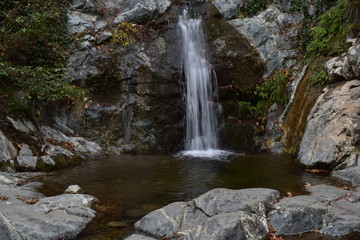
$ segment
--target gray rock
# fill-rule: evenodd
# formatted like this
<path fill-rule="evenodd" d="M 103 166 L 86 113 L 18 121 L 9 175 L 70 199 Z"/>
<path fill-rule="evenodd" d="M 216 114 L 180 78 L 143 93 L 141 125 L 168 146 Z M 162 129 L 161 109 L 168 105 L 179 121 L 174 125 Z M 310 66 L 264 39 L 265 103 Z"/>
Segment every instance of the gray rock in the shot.
<path fill-rule="evenodd" d="M 48 144 L 49 145 L 47 145 L 43 147 L 44 151 L 44 153 L 50 156 L 55 156 L 64 155 L 70 157 L 75 155 L 70 151 L 59 146 L 56 146 Z"/>
<path fill-rule="evenodd" d="M 52 166 L 55 166 L 55 162 L 54 161 L 50 156 L 46 155 L 45 156 L 41 156 L 41 158 L 45 164 Z"/>
<path fill-rule="evenodd" d="M 265 77 L 269 77 L 276 71 L 280 69 L 294 67 L 297 63 L 300 55 L 295 49 L 298 45 L 297 35 L 299 34 L 297 30 L 301 24 L 299 24 L 302 20 L 302 16 L 299 14 L 282 13 L 275 5 L 271 5 L 267 10 L 252 18 L 235 19 L 228 22 L 235 27 L 239 32 L 249 39 L 249 40 L 259 51 L 266 65 L 265 70 Z M 287 32 L 295 33 L 292 35 L 284 34 Z"/>
<path fill-rule="evenodd" d="M 308 117 L 305 132 L 301 142 L 298 156 L 301 164 L 308 166 L 321 165 L 326 165 L 329 167 L 334 167 L 340 163 L 344 157 L 349 155 L 354 149 L 355 144 L 360 141 L 359 127 L 360 121 L 359 113 L 360 111 L 360 81 L 354 80 L 337 87 L 331 90 L 327 89 L 318 99 L 311 111 Z"/>
<path fill-rule="evenodd" d="M 74 9 L 78 10 L 82 12 L 87 12 L 92 13 L 96 12 L 96 0 L 74 0 L 74 1 L 71 7 Z"/>
<path fill-rule="evenodd" d="M 138 3 L 130 10 L 121 14 L 115 18 L 112 24 L 112 26 L 116 26 L 118 24 L 122 22 L 126 22 L 143 23 L 151 18 L 155 18 L 156 17 L 160 14 L 164 13 L 171 4 L 171 2 L 167 0 L 149 0 L 151 1 L 146 1 L 139 3 Z"/>
<path fill-rule="evenodd" d="M 17 161 L 19 164 L 19 166 L 27 168 L 34 170 L 36 167 L 37 162 L 38 158 L 39 157 L 27 156 L 19 156 L 18 158 L 17 156 Z"/>
<path fill-rule="evenodd" d="M 68 30 L 70 34 L 75 34 L 80 33 L 89 28 L 94 28 L 94 22 L 96 22 L 97 18 L 95 15 L 87 14 L 76 11 L 69 11 L 67 15 L 68 17 Z"/>
<path fill-rule="evenodd" d="M 135 234 L 134 234 L 126 238 L 124 239 L 126 240 L 155 240 L 157 239 L 141 235 Z"/>
<path fill-rule="evenodd" d="M 275 201 L 279 195 L 279 191 L 268 189 L 248 189 L 240 190 L 214 189 L 187 203 L 183 202 L 173 203 L 153 212 L 150 213 L 135 223 L 135 228 L 146 233 L 156 237 L 171 236 L 181 239 L 258 239 L 263 239 L 268 233 L 268 228 L 266 218 L 266 212 L 271 202 Z"/>
<path fill-rule="evenodd" d="M 17 120 L 12 118 L 8 116 L 6 117 L 13 127 L 17 130 L 22 132 L 26 133 L 30 134 L 29 133 L 33 132 L 33 128 L 30 128 L 26 125 L 20 120 Z"/>
<path fill-rule="evenodd" d="M 0 162 L 4 162 L 12 159 L 16 157 L 17 151 L 10 140 L 9 141 L 0 129 Z"/>
<path fill-rule="evenodd" d="M 23 143 L 22 146 L 22 147 L 19 153 L 19 156 L 33 156 L 33 153 L 27 144 Z"/>
<path fill-rule="evenodd" d="M 77 185 L 70 185 L 65 191 L 65 193 L 74 194 L 78 193 L 81 189 L 82 188 Z"/>
<path fill-rule="evenodd" d="M 310 193 L 310 196 L 299 196 L 281 199 L 281 201 L 273 206 L 273 209 L 270 213 L 270 224 L 276 231 L 277 235 L 295 235 L 307 232 L 319 232 L 323 234 L 339 237 L 356 232 L 360 225 L 359 212 L 360 214 L 360 205 L 359 201 L 360 193 L 358 192 L 342 190 L 332 186 L 323 185 L 320 185 L 307 188 Z"/>
<path fill-rule="evenodd" d="M 359 79 L 360 77 L 360 43 L 356 42 L 353 46 L 349 48 L 348 52 L 343 54 L 340 56 L 330 59 L 325 65 L 325 69 L 327 70 L 329 77 L 330 81 L 344 80 L 348 80 Z"/>
<path fill-rule="evenodd" d="M 216 1 L 212 1 L 212 2 L 218 9 L 221 14 L 225 20 L 229 20 L 238 17 L 240 12 L 240 9 L 243 5 L 243 0 L 214 0 Z"/>
<path fill-rule="evenodd" d="M 99 44 L 101 44 L 109 40 L 113 37 L 112 33 L 109 31 L 103 31 L 105 32 L 101 32 L 98 36 L 96 43 Z"/>
<path fill-rule="evenodd" d="M 337 170 L 332 173 L 332 176 L 340 179 L 346 181 L 351 182 L 353 185 L 360 186 L 360 166 L 354 166 L 356 167 L 351 167 L 341 170 Z"/>
<path fill-rule="evenodd" d="M 39 185 L 34 183 L 19 186 L 15 185 L 16 182 L 27 181 L 32 174 L 9 174 L 2 173 L 8 179 L 17 179 L 11 184 L 2 184 L 0 181 L 0 190 L 1 194 L 6 200 L 0 202 L 0 239 L 50 239 L 73 238 L 85 228 L 86 224 L 90 222 L 95 216 L 95 212 L 90 208 L 92 203 L 97 199 L 88 195 L 77 194 L 77 195 L 68 194 L 45 198 L 43 195 L 36 192 L 34 188 Z"/>

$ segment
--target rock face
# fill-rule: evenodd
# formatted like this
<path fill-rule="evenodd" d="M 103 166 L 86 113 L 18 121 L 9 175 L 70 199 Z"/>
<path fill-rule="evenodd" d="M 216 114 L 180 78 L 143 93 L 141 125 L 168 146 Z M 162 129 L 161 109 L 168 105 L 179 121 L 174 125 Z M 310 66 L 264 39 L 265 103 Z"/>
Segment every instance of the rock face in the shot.
<path fill-rule="evenodd" d="M 308 166 L 326 166 L 332 168 L 339 164 L 343 160 L 354 150 L 354 146 L 359 143 L 360 139 L 359 125 L 360 121 L 359 115 L 360 109 L 360 80 L 354 80 L 345 83 L 333 89 L 326 89 L 324 93 L 320 96 L 308 117 L 307 124 L 303 138 L 300 145 L 299 156 L 301 164 Z"/>
<path fill-rule="evenodd" d="M 332 176 L 336 178 L 338 178 L 345 181 L 351 182 L 353 185 L 358 186 L 360 185 L 360 153 L 358 152 L 353 152 L 348 159 L 341 164 L 336 167 L 335 171 L 332 172 Z"/>
<path fill-rule="evenodd" d="M 211 2 L 218 8 L 218 9 L 222 16 L 225 20 L 229 20 L 238 17 L 240 12 L 240 9 L 243 5 L 243 0 L 215 0 Z"/>
<path fill-rule="evenodd" d="M 353 45 L 353 46 L 349 48 L 348 52 L 343 54 L 340 56 L 330 59 L 325 65 L 325 67 L 328 73 L 330 81 L 360 79 L 360 43 L 358 42 Z"/>
<path fill-rule="evenodd" d="M 248 189 L 240 190 L 214 189 L 189 202 L 176 202 L 150 213 L 138 221 L 135 225 L 136 229 L 145 233 L 149 234 L 158 238 L 175 236 L 179 239 L 262 239 L 268 234 L 268 226 L 266 220 L 266 212 L 271 202 L 275 201 L 279 195 L 279 191 L 268 189 Z"/>
<path fill-rule="evenodd" d="M 229 21 L 240 33 L 247 37 L 254 47 L 258 49 L 261 54 L 261 56 L 265 63 L 265 77 L 269 77 L 274 71 L 285 68 L 290 68 L 295 66 L 300 58 L 299 53 L 295 49 L 299 46 L 297 38 L 299 33 L 299 27 L 302 20 L 302 16 L 281 12 L 275 5 L 271 5 L 267 10 L 252 18 L 236 19 Z"/>
<path fill-rule="evenodd" d="M 8 161 L 12 159 L 16 156 L 17 152 L 15 148 L 11 142 L 7 138 L 0 129 L 0 162 L 4 162 Z"/>
<path fill-rule="evenodd" d="M 357 231 L 360 226 L 360 221 L 359 217 L 360 211 L 360 206 L 359 202 L 360 192 L 342 190 L 332 186 L 324 185 L 318 185 L 308 188 L 311 196 L 299 196 L 283 199 L 278 203 L 273 206 L 273 209 L 270 213 L 270 224 L 276 231 L 277 235 L 295 235 L 310 232 L 320 231 L 320 233 L 337 237 L 346 235 Z"/>
<path fill-rule="evenodd" d="M 14 174 L 0 173 L 0 230 L 0 239 L 12 239 L 16 240 L 25 239 L 55 239 L 72 238 L 76 237 L 95 216 L 95 211 L 90 208 L 92 203 L 96 200 L 93 196 L 78 194 L 66 194 L 53 197 L 45 197 L 34 189 L 40 185 L 37 183 L 30 183 L 23 185 L 22 182 L 28 181 L 29 176 L 35 176 L 38 174 Z M 15 185 L 20 183 L 20 186 Z"/>

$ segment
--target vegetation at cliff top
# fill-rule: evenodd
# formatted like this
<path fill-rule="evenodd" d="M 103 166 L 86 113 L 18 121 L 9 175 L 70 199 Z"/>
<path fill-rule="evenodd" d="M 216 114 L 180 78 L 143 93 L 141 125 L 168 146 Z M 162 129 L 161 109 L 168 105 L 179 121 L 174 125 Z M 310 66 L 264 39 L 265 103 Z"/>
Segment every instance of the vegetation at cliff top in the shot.
<path fill-rule="evenodd" d="M 64 103 L 74 103 L 82 101 L 84 94 L 83 90 L 63 81 L 64 69 L 68 55 L 67 50 L 71 39 L 67 32 L 67 20 L 66 13 L 70 0 L 47 0 L 49 1 L 35 0 L 20 1 L 12 0 L 3 0 L 0 4 L 0 83 L 1 103 L 7 103 L 14 102 L 19 104 L 33 106 L 37 104 L 50 105 Z M 20 92 L 26 97 L 15 101 L 10 100 L 15 94 Z M 7 104 L 10 106 L 15 104 Z"/>

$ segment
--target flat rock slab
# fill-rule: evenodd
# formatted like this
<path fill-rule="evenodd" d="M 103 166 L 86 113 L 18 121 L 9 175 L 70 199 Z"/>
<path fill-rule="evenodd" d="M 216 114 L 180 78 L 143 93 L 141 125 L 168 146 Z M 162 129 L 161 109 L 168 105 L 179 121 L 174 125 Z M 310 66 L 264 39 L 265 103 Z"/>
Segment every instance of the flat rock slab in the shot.
<path fill-rule="evenodd" d="M 270 214 L 270 224 L 276 231 L 278 235 L 296 235 L 308 232 L 318 232 L 336 237 L 343 236 L 356 232 L 360 227 L 360 193 L 356 191 L 351 191 L 339 189 L 335 187 L 326 185 L 319 185 L 307 188 L 311 196 L 299 196 L 283 199 L 272 207 Z"/>
<path fill-rule="evenodd" d="M 226 189 L 214 189 L 189 202 L 179 202 L 173 203 L 150 213 L 141 219 L 135 224 L 135 228 L 138 230 L 158 238 L 167 237 L 175 237 L 178 239 L 241 239 L 263 239 L 268 233 L 268 227 L 266 219 L 266 212 L 271 203 L 276 201 L 280 194 L 277 190 L 257 188 L 255 189 L 232 190 Z"/>
<path fill-rule="evenodd" d="M 51 197 L 45 197 L 35 190 L 40 184 L 34 182 L 18 186 L 17 184 L 25 181 L 36 174 L 15 174 L 1 173 L 0 178 L 0 239 L 18 240 L 31 239 L 43 240 L 73 238 L 77 236 L 96 215 L 95 211 L 91 209 L 91 205 L 97 199 L 91 196 L 80 194 L 67 194 Z"/>

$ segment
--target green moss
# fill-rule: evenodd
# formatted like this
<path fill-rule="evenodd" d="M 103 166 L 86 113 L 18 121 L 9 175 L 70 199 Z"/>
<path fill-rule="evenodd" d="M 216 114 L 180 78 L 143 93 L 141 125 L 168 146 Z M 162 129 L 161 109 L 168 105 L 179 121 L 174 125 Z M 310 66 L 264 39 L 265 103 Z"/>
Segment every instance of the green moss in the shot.
<path fill-rule="evenodd" d="M 317 69 L 321 68 L 328 59 L 321 57 L 312 62 L 305 75 L 304 78 L 299 85 L 296 92 L 291 109 L 289 111 L 285 119 L 283 126 L 285 143 L 287 150 L 289 154 L 296 155 L 306 126 L 306 121 L 309 114 L 317 99 L 321 92 L 321 90 L 311 84 L 311 79 L 313 75 L 317 72 Z"/>
<path fill-rule="evenodd" d="M 138 31 L 135 24 L 127 22 L 123 22 L 119 24 L 118 24 L 114 31 L 113 38 L 113 42 L 116 43 L 120 44 L 122 46 L 126 46 L 130 44 L 135 38 L 138 33 Z"/>

